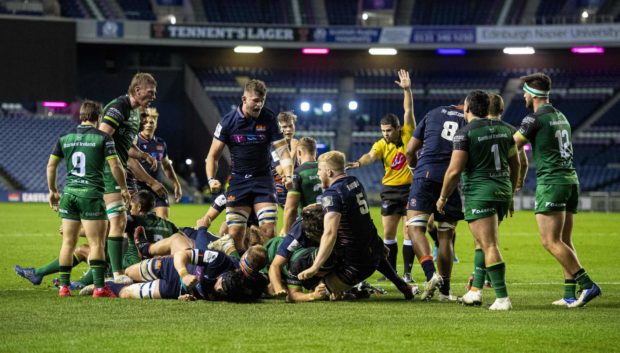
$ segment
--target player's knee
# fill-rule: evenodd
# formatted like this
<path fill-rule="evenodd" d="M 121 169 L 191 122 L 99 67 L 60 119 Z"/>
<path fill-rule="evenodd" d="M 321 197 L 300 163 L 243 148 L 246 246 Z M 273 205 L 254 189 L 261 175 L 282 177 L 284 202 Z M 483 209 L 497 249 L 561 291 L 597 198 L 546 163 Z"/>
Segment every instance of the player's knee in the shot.
<path fill-rule="evenodd" d="M 419 214 L 409 218 L 407 221 L 407 226 L 410 227 L 426 229 L 430 215 L 428 214 Z"/>

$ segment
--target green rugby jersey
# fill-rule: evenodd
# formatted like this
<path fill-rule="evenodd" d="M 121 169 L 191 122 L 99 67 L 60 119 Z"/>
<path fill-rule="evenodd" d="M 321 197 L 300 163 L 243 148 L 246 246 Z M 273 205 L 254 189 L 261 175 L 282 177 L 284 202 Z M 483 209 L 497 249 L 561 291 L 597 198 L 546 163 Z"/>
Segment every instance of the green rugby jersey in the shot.
<path fill-rule="evenodd" d="M 293 188 L 288 192 L 291 193 L 300 195 L 300 209 L 310 204 L 317 203 L 316 198 L 323 192 L 320 180 L 317 174 L 318 166 L 318 162 L 314 161 L 310 161 L 304 163 L 295 169 L 293 175 Z"/>
<path fill-rule="evenodd" d="M 506 201 L 511 199 L 513 194 L 508 159 L 516 153 L 515 143 L 513 137 L 514 128 L 502 121 L 485 119 L 475 119 L 456 132 L 453 140 L 454 150 L 462 150 L 468 152 L 468 159 L 466 167 L 462 174 L 463 178 L 464 193 L 465 199 L 487 201 Z"/>
<path fill-rule="evenodd" d="M 135 229 L 139 226 L 143 226 L 147 238 L 150 243 L 154 243 L 158 241 L 169 237 L 180 231 L 173 223 L 157 216 L 153 213 L 147 213 L 146 215 L 130 216 L 128 218 L 126 229 L 127 234 L 129 238 L 127 252 L 130 255 L 137 255 L 137 250 L 133 238 Z"/>
<path fill-rule="evenodd" d="M 50 157 L 60 159 L 65 158 L 66 162 L 67 177 L 65 186 L 62 192 L 81 197 L 90 198 L 102 198 L 104 191 L 104 184 L 103 180 L 104 166 L 107 165 L 106 159 L 117 158 L 117 153 L 115 149 L 115 144 L 110 136 L 89 125 L 79 125 L 72 131 L 67 134 L 60 137 Z"/>
<path fill-rule="evenodd" d="M 268 274 L 268 272 L 270 265 L 273 261 L 274 260 L 276 255 L 277 255 L 277 251 L 280 245 L 284 240 L 285 238 L 284 237 L 276 236 L 276 237 L 269 239 L 264 245 L 264 246 L 267 251 L 267 259 L 268 257 L 267 265 L 260 271 L 263 273 Z"/>
<path fill-rule="evenodd" d="M 125 95 L 113 100 L 104 107 L 102 123 L 105 123 L 113 127 L 115 130 L 113 137 L 121 163 L 126 168 L 127 166 L 128 152 L 133 143 L 136 142 L 140 127 L 141 118 L 139 109 L 132 109 L 131 106 L 129 96 Z"/>
<path fill-rule="evenodd" d="M 518 132 L 532 144 L 536 170 L 537 184 L 578 184 L 579 182 L 573 163 L 573 152 L 571 127 L 564 114 L 557 110 L 550 104 L 543 104 L 536 112 L 525 117 Z"/>

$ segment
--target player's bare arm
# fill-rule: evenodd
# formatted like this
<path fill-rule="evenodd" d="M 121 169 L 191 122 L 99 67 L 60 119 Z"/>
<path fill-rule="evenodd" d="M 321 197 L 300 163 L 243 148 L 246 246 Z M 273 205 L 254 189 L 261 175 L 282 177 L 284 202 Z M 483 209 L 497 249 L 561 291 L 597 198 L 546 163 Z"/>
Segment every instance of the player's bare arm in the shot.
<path fill-rule="evenodd" d="M 188 273 L 187 266 L 190 261 L 192 250 L 193 249 L 189 249 L 176 252 L 173 257 L 174 257 L 174 266 L 178 273 L 184 285 L 189 289 L 193 288 L 198 282 L 198 278 L 194 275 Z"/>
<path fill-rule="evenodd" d="M 417 151 L 422 147 L 423 143 L 424 142 L 420 140 L 415 137 L 412 136 L 409 141 L 406 148 L 406 155 L 409 167 L 414 169 L 417 163 Z"/>
<path fill-rule="evenodd" d="M 161 162 L 164 173 L 168 179 L 173 182 L 174 188 L 175 202 L 179 202 L 182 196 L 182 188 L 171 162 L 168 157 L 164 157 Z"/>
<path fill-rule="evenodd" d="M 370 164 L 379 159 L 379 155 L 372 150 L 367 153 L 363 155 L 356 161 L 347 163 L 345 167 L 345 170 L 354 169 Z"/>
<path fill-rule="evenodd" d="M 285 296 L 288 292 L 287 288 L 283 285 L 281 273 L 282 269 L 288 262 L 286 258 L 280 255 L 276 255 L 271 264 L 269 268 L 269 281 L 272 287 L 274 296 L 279 297 Z"/>
<path fill-rule="evenodd" d="M 299 206 L 300 200 L 300 195 L 295 192 L 289 192 L 287 194 L 284 211 L 282 229 L 280 233 L 282 236 L 288 233 L 297 216 L 297 211 Z"/>
<path fill-rule="evenodd" d="M 140 160 L 146 160 L 148 164 L 149 162 L 150 168 L 153 171 L 157 170 L 157 160 L 148 153 L 145 152 L 140 150 L 134 143 L 130 148 L 128 152 L 128 156 L 135 159 Z"/>
<path fill-rule="evenodd" d="M 122 166 L 118 158 L 111 158 L 107 160 L 111 170 L 111 172 L 115 180 L 119 186 L 121 191 L 121 196 L 126 207 L 129 207 L 130 196 L 128 192 L 126 181 L 126 176 L 125 171 Z"/>
<path fill-rule="evenodd" d="M 221 186 L 221 182 L 215 178 L 217 171 L 218 167 L 218 163 L 224 149 L 225 143 L 221 141 L 214 138 L 212 141 L 208 155 L 206 159 L 206 175 L 208 179 L 208 183 L 212 193 L 216 193 L 220 192 Z"/>
<path fill-rule="evenodd" d="M 439 199 L 436 204 L 437 211 L 443 214 L 443 210 L 448 198 L 455 190 L 459 181 L 461 172 L 465 169 L 468 159 L 468 152 L 461 150 L 453 150 L 449 166 L 444 177 L 443 184 Z"/>
<path fill-rule="evenodd" d="M 409 72 L 403 69 L 398 71 L 399 81 L 394 81 L 397 85 L 403 89 L 404 99 L 403 97 L 404 119 L 404 125 L 410 125 L 414 130 L 416 126 L 414 111 L 412 94 L 411 87 L 411 82 Z"/>
<path fill-rule="evenodd" d="M 313 277 L 318 273 L 321 266 L 325 263 L 332 253 L 337 237 L 337 233 L 340 223 L 341 213 L 337 212 L 328 212 L 324 218 L 324 232 L 322 236 L 318 252 L 313 264 L 311 267 L 299 273 L 298 278 L 302 280 L 308 279 Z"/>
<path fill-rule="evenodd" d="M 280 165 L 282 172 L 281 176 L 282 176 L 284 184 L 287 190 L 289 190 L 293 187 L 292 181 L 293 167 L 294 169 L 293 161 L 289 150 L 288 145 L 285 139 L 281 139 L 273 142 L 274 149 L 278 155 L 280 160 Z"/>
<path fill-rule="evenodd" d="M 127 165 L 129 169 L 134 175 L 137 179 L 147 184 L 158 196 L 162 197 L 166 197 L 167 193 L 166 189 L 162 184 L 147 173 L 142 166 L 137 160 L 130 158 Z"/>
<path fill-rule="evenodd" d="M 49 192 L 48 198 L 50 207 L 55 211 L 58 211 L 58 206 L 60 198 L 58 191 L 56 180 L 57 174 L 57 168 L 59 163 L 61 159 L 55 156 L 50 156 L 47 166 L 47 180 Z"/>

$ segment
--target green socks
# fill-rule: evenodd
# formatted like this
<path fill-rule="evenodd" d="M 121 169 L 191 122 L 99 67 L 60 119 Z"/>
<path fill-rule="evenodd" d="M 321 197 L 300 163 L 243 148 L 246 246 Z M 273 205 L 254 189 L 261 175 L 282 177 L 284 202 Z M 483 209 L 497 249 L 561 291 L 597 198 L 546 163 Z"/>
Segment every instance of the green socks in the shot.
<path fill-rule="evenodd" d="M 491 280 L 492 286 L 496 293 L 496 298 L 504 298 L 508 296 L 507 292 L 507 288 L 505 282 L 505 262 L 500 262 L 487 267 L 487 271 Z"/>
<path fill-rule="evenodd" d="M 119 273 L 123 271 L 122 262 L 122 253 L 123 237 L 113 237 L 109 236 L 107 240 L 107 249 L 110 261 L 111 266 L 114 273 Z"/>
<path fill-rule="evenodd" d="M 588 289 L 592 288 L 593 284 L 594 284 L 590 278 L 585 270 L 586 269 L 581 268 L 580 270 L 576 272 L 573 276 L 576 282 L 579 284 L 580 288 L 584 289 Z"/>
<path fill-rule="evenodd" d="M 565 279 L 564 286 L 564 291 L 563 298 L 566 299 L 572 299 L 576 297 L 576 284 L 577 282 L 573 279 Z"/>
<path fill-rule="evenodd" d="M 70 284 L 70 278 L 72 267 L 73 266 L 59 266 L 60 282 L 61 286 L 69 286 Z"/>
<path fill-rule="evenodd" d="M 54 273 L 56 273 L 60 271 L 60 267 L 58 258 L 54 259 L 54 260 L 47 264 L 35 269 L 35 275 L 40 276 L 45 276 Z M 76 254 L 73 254 L 73 262 L 72 267 L 73 267 L 80 263 L 81 261 L 77 256 Z"/>
<path fill-rule="evenodd" d="M 472 287 L 482 289 L 484 284 L 485 277 L 487 273 L 487 268 L 486 270 L 485 265 L 484 252 L 480 249 L 476 249 L 474 259 L 474 278 L 472 283 Z"/>
<path fill-rule="evenodd" d="M 94 283 L 93 281 L 94 281 L 92 268 L 89 268 L 78 281 L 86 286 Z"/>
<path fill-rule="evenodd" d="M 90 260 L 90 268 L 92 271 L 92 275 L 94 284 L 96 288 L 103 288 L 104 286 L 104 279 L 106 267 L 106 262 L 103 260 Z"/>

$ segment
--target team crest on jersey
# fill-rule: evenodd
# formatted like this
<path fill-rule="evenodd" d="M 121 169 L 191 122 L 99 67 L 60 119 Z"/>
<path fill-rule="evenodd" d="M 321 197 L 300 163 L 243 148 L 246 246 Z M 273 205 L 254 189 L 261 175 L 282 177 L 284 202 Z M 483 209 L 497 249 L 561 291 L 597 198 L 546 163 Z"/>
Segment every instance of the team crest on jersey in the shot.
<path fill-rule="evenodd" d="M 333 206 L 333 201 L 332 196 L 325 196 L 321 198 L 321 203 L 324 208 L 328 207 Z"/>
<path fill-rule="evenodd" d="M 401 152 L 398 152 L 394 157 L 392 161 L 391 168 L 394 170 L 399 170 L 403 169 L 407 162 L 406 156 Z"/>
<path fill-rule="evenodd" d="M 258 125 L 257 123 L 256 127 L 256 131 L 258 132 L 262 132 L 266 131 L 266 126 L 264 125 Z"/>

